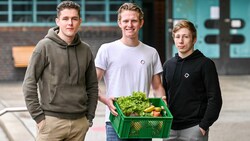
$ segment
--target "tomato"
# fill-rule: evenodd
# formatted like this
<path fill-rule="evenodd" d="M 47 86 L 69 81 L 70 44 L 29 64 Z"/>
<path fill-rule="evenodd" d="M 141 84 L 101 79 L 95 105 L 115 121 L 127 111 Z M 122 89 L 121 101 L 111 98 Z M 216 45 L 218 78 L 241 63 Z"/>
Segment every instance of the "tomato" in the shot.
<path fill-rule="evenodd" d="M 153 111 L 153 116 L 156 117 L 160 117 L 161 116 L 161 112 L 155 111 Z"/>

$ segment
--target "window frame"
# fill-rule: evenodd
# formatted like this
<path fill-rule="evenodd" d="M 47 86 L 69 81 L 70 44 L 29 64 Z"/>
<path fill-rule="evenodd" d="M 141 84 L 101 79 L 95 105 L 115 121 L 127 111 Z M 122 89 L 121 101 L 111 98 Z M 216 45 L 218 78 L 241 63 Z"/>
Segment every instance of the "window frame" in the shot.
<path fill-rule="evenodd" d="M 54 1 L 48 0 L 7 0 L 3 1 L 0 1 L 0 7 L 3 6 L 8 6 L 7 10 L 4 10 L 0 11 L 0 17 L 2 16 L 6 18 L 7 15 L 7 20 L 2 20 L 2 22 L 0 18 L 0 27 L 21 26 L 55 26 L 55 23 L 54 19 L 56 16 L 56 7 L 62 0 L 52 0 Z M 138 4 L 139 5 L 141 5 L 142 1 L 140 0 L 86 0 L 73 0 L 76 2 L 81 5 L 81 17 L 83 22 L 82 22 L 81 26 L 116 26 L 118 21 L 114 20 L 114 16 L 118 15 L 117 14 L 117 9 L 114 10 L 110 10 L 112 4 L 113 5 L 119 5 L 119 6 L 125 2 L 134 2 Z M 86 7 L 90 5 L 103 5 L 104 10 L 102 11 L 86 11 Z M 42 6 L 40 5 L 55 5 L 54 11 L 50 11 L 38 10 L 38 6 Z M 103 21 L 88 21 L 87 16 L 90 15 L 95 15 L 92 17 L 103 15 Z M 21 5 L 29 5 L 26 8 L 32 7 L 31 8 L 30 10 L 26 10 L 25 11 L 25 6 L 23 6 L 24 10 L 14 10 L 16 11 L 12 10 L 16 8 Z M 47 15 L 52 16 L 47 19 L 48 21 L 43 22 L 39 21 L 39 17 L 40 18 Z M 31 20 L 29 21 L 22 21 L 21 19 L 25 18 L 29 19 L 30 16 Z M 18 15 L 28 15 L 21 17 L 23 16 L 18 17 Z M 20 18 L 19 20 L 15 21 L 15 20 L 19 18 Z M 113 21 L 111 18 L 113 15 Z M 17 16 L 17 18 L 13 17 Z"/>

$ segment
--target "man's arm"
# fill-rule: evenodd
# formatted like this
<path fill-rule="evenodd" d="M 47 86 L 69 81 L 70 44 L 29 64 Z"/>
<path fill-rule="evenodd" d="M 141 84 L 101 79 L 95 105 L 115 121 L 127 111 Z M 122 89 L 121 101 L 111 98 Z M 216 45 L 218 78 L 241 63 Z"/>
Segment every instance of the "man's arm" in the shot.
<path fill-rule="evenodd" d="M 99 86 L 98 91 L 98 97 L 99 101 L 100 101 L 106 105 L 107 105 L 107 101 L 103 93 L 101 91 Z M 96 68 L 97 77 L 99 84 L 104 74 L 104 70 L 100 69 L 101 68 Z"/>
<path fill-rule="evenodd" d="M 91 56 L 91 59 L 89 63 L 89 65 L 85 73 L 86 83 L 86 88 L 88 99 L 88 104 L 87 102 L 88 110 L 87 118 L 90 122 L 91 123 L 95 116 L 95 112 L 97 107 L 98 99 L 98 82 L 96 74 L 96 70 L 94 62 L 94 58 L 90 52 Z"/>
<path fill-rule="evenodd" d="M 105 96 L 101 91 L 99 86 L 98 98 L 99 100 L 100 101 L 109 107 L 110 111 L 113 115 L 117 116 L 118 114 L 116 111 L 116 109 L 114 105 L 113 106 L 113 102 L 114 98 L 113 97 L 109 98 L 109 99 L 105 97 Z M 98 82 L 100 82 L 102 79 L 105 72 L 103 69 L 99 68 L 96 67 L 96 70 Z"/>
<path fill-rule="evenodd" d="M 41 121 L 45 119 L 45 115 L 44 115 L 43 111 L 39 102 L 38 92 L 38 88 L 37 83 L 42 73 L 44 65 L 45 64 L 42 56 L 40 52 L 35 50 L 36 51 L 33 51 L 30 61 L 30 62 L 27 68 L 22 86 L 22 88 L 26 105 L 29 112 L 32 117 L 36 122 L 36 123 L 40 123 Z"/>
<path fill-rule="evenodd" d="M 166 103 L 166 96 L 165 91 L 162 84 L 161 79 L 161 75 L 159 74 L 157 74 L 153 76 L 152 81 L 152 87 L 154 92 L 154 96 L 157 97 L 162 98 Z"/>
<path fill-rule="evenodd" d="M 221 110 L 222 104 L 222 99 L 220 87 L 219 80 L 215 64 L 214 63 L 212 60 L 208 60 L 203 66 L 204 66 L 202 73 L 204 78 L 203 82 L 205 85 L 207 96 L 206 94 L 207 100 L 207 107 L 204 115 L 199 125 L 203 130 L 207 131 L 212 124 L 218 119 Z"/>

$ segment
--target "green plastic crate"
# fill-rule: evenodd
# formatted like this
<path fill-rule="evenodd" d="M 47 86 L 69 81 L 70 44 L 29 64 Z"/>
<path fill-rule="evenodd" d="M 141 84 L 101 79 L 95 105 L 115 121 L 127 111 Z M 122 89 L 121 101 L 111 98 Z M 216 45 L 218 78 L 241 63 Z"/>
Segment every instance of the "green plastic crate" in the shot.
<path fill-rule="evenodd" d="M 140 138 L 144 139 L 149 138 L 165 138 L 169 137 L 169 135 L 172 123 L 173 117 L 166 105 L 164 101 L 160 98 L 149 98 L 149 100 L 154 106 L 159 107 L 163 106 L 166 112 L 161 112 L 163 113 L 162 117 L 142 117 L 138 116 L 138 117 L 125 116 L 122 112 L 117 102 L 114 102 L 114 106 L 117 108 L 118 116 L 113 116 L 115 115 L 110 114 L 109 118 L 111 122 L 111 123 L 119 137 L 119 138 L 123 139 Z"/>

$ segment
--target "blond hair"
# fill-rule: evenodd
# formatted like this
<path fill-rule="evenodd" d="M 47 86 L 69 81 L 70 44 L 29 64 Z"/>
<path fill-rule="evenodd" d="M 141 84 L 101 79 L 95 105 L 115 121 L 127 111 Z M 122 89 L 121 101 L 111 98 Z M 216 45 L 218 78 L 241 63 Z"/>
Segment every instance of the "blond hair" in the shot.
<path fill-rule="evenodd" d="M 142 20 L 143 20 L 144 16 L 144 14 L 142 10 L 139 6 L 134 3 L 123 3 L 125 4 L 121 5 L 117 12 L 118 14 L 118 21 L 122 20 L 121 19 L 121 13 L 126 10 L 138 12 L 139 14 L 139 19 Z"/>
<path fill-rule="evenodd" d="M 182 20 L 178 22 L 174 27 L 172 31 L 172 37 L 174 38 L 175 33 L 180 29 L 182 28 L 186 28 L 191 31 L 193 39 L 195 39 L 197 36 L 197 32 L 195 27 L 193 23 L 187 20 Z"/>

